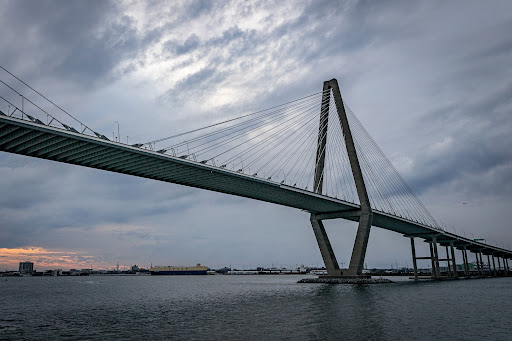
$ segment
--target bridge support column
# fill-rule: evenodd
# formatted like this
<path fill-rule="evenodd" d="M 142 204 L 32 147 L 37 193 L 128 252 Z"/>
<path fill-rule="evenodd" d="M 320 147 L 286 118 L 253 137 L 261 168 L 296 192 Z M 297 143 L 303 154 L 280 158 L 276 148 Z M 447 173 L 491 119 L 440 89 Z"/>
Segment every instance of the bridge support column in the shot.
<path fill-rule="evenodd" d="M 364 260 L 366 252 L 369 236 L 372 220 L 372 215 L 364 215 L 362 214 L 360 218 L 359 224 L 354 245 L 347 275 L 350 276 L 359 276 L 363 275 L 362 271 L 364 267 Z"/>
<path fill-rule="evenodd" d="M 437 248 L 434 242 L 433 241 L 429 241 L 429 245 L 431 258 L 432 270 L 432 277 L 436 279 L 438 279 L 440 276 L 439 268 L 439 264 L 437 260 Z"/>
<path fill-rule="evenodd" d="M 452 259 L 453 275 L 454 278 L 458 278 L 457 266 L 456 261 L 454 249 L 454 243 L 452 242 L 450 242 L 451 256 Z"/>
<path fill-rule="evenodd" d="M 464 250 L 467 264 L 467 268 L 468 276 L 471 276 L 471 273 L 469 265 L 468 250 L 466 249 Z"/>
<path fill-rule="evenodd" d="M 434 253 L 434 258 L 436 270 L 435 273 L 436 274 L 435 278 L 439 279 L 441 276 L 439 262 L 438 250 L 437 245 L 437 239 L 434 235 L 432 238 L 433 249 Z"/>
<path fill-rule="evenodd" d="M 498 274 L 502 275 L 501 274 L 501 269 L 500 256 L 497 257 L 498 261 Z"/>
<path fill-rule="evenodd" d="M 432 278 L 435 278 L 436 271 L 435 268 L 435 262 L 434 257 L 433 246 L 431 241 L 428 241 L 429 245 L 430 256 L 431 262 L 431 274 Z"/>
<path fill-rule="evenodd" d="M 508 263 L 508 259 L 504 258 L 504 260 L 506 263 L 506 275 L 509 275 L 510 271 Z"/>
<path fill-rule="evenodd" d="M 463 260 L 464 272 L 466 277 L 470 276 L 469 275 L 468 260 L 467 256 L 466 247 L 463 247 L 462 252 Z"/>
<path fill-rule="evenodd" d="M 489 276 L 492 276 L 492 270 L 490 261 L 490 257 L 491 256 L 487 255 L 488 261 L 488 266 L 489 272 L 488 270 Z"/>
<path fill-rule="evenodd" d="M 493 270 L 494 276 L 497 276 L 497 274 L 495 262 L 494 254 L 491 255 L 493 264 Z"/>
<path fill-rule="evenodd" d="M 477 268 L 477 272 L 480 277 L 482 273 L 481 270 L 481 266 L 478 256 L 478 252 L 474 252 L 475 256 L 475 259 Z"/>
<path fill-rule="evenodd" d="M 448 249 L 447 245 L 445 248 L 446 252 L 447 268 L 447 272 L 448 276 L 452 276 L 451 267 L 450 261 L 451 262 L 448 250 Z"/>
<path fill-rule="evenodd" d="M 310 219 L 313 229 L 324 263 L 327 270 L 328 276 L 338 277 L 342 275 L 342 271 L 340 269 L 326 232 L 322 221 L 317 219 L 316 214 L 312 214 Z"/>
<path fill-rule="evenodd" d="M 479 259 L 479 253 L 477 252 L 473 252 L 475 253 L 475 257 L 476 261 L 478 275 L 482 276 L 483 275 L 482 266 L 482 265 Z"/>
<path fill-rule="evenodd" d="M 482 253 L 483 252 L 479 251 L 480 262 L 481 268 L 482 276 L 485 276 L 484 261 L 483 263 Z"/>
<path fill-rule="evenodd" d="M 454 277 L 454 268 L 452 262 L 453 264 L 453 259 L 450 258 L 450 256 L 448 246 L 445 246 L 446 254 L 446 258 L 448 270 L 448 275 L 452 277 Z"/>
<path fill-rule="evenodd" d="M 462 264 L 463 268 L 464 276 L 467 276 L 466 267 L 465 262 L 466 264 L 465 258 L 464 251 L 462 248 L 461 252 L 462 256 Z"/>
<path fill-rule="evenodd" d="M 412 258 L 413 262 L 414 275 L 414 279 L 417 280 L 418 278 L 417 262 L 416 255 L 415 246 L 414 237 L 410 237 L 411 243 Z"/>
<path fill-rule="evenodd" d="M 480 272 L 478 261 L 478 258 L 476 256 L 475 266 L 476 264 L 476 271 L 479 276 Z M 471 250 L 470 253 L 471 255 Z"/>

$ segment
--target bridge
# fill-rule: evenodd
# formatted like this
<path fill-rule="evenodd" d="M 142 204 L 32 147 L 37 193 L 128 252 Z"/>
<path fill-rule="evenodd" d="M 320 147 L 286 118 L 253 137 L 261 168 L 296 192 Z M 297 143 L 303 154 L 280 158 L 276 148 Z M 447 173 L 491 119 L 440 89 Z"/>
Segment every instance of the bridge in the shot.
<path fill-rule="evenodd" d="M 157 140 L 129 145 L 120 142 L 120 135 L 112 140 L 90 128 L 1 66 L 9 79 L 1 80 L 3 88 L 0 97 L 6 108 L 0 111 L 0 151 L 141 177 L 253 199 L 303 210 L 309 213 L 312 227 L 329 277 L 364 277 L 363 267 L 371 226 L 399 233 L 410 239 L 415 279 L 419 278 L 417 260 L 428 260 L 431 264 L 433 278 L 509 274 L 508 260 L 512 258 L 512 251 L 445 231 L 435 220 L 370 136 L 342 98 L 337 80 L 325 81 L 321 92 L 261 111 L 237 116 L 227 120 Z M 344 219 L 359 223 L 348 270 L 340 269 L 323 224 L 327 219 Z M 430 255 L 416 256 L 415 239 L 423 240 L 429 244 Z M 461 251 L 463 270 L 457 271 L 455 250 Z M 469 267 L 468 252 L 475 254 L 476 270 Z M 448 271 L 442 276 L 440 265 L 446 261 Z M 440 247 L 446 247 L 446 259 L 440 256 Z"/>

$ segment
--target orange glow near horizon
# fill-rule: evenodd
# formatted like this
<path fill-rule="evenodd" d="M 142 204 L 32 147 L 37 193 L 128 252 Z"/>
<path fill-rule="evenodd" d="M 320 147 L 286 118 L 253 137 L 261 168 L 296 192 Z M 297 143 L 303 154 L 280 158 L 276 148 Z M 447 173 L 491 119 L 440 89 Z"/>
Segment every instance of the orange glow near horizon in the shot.
<path fill-rule="evenodd" d="M 29 261 L 34 263 L 34 270 L 61 269 L 66 270 L 72 268 L 80 269 L 83 268 L 90 268 L 92 264 L 96 268 L 104 269 L 109 267 L 102 261 L 95 260 L 93 256 L 86 255 L 71 251 L 53 250 L 46 249 L 41 247 L 27 246 L 28 247 L 14 248 L 0 248 L 0 271 L 7 270 L 18 270 L 19 266 L 19 262 Z"/>

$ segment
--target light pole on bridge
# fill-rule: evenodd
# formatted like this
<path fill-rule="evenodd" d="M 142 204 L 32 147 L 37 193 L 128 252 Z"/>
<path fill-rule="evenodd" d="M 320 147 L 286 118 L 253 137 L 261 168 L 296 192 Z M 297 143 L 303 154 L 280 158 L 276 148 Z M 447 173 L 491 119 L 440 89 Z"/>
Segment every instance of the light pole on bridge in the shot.
<path fill-rule="evenodd" d="M 118 121 L 114 121 L 114 123 L 117 123 L 118 133 L 118 141 L 121 142 L 120 135 L 119 122 Z"/>

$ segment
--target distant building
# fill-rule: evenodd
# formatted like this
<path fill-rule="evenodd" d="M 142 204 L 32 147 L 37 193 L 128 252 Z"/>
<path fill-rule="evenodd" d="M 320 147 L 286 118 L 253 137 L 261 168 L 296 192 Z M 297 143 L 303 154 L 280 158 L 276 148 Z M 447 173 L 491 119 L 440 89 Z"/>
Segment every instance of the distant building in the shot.
<path fill-rule="evenodd" d="M 62 269 L 55 269 L 53 270 L 52 271 L 52 276 L 62 276 Z"/>
<path fill-rule="evenodd" d="M 70 276 L 80 276 L 81 272 L 80 270 L 76 269 L 70 269 Z"/>
<path fill-rule="evenodd" d="M 34 263 L 32 262 L 27 261 L 25 262 L 20 262 L 19 265 L 19 270 L 20 274 L 31 274 L 33 273 Z"/>

